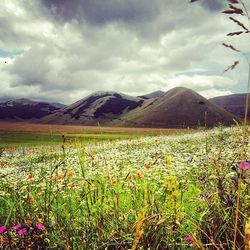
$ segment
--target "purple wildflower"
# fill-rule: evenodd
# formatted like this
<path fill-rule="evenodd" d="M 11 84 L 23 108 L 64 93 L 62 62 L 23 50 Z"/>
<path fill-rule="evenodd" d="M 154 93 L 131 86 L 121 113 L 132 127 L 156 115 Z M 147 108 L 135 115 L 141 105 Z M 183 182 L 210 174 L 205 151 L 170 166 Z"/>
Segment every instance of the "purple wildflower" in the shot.
<path fill-rule="evenodd" d="M 26 231 L 27 233 L 27 228 L 23 228 L 19 230 L 18 229 L 17 234 L 21 235 L 25 233 Z"/>
<path fill-rule="evenodd" d="M 39 230 L 45 230 L 45 226 L 44 225 L 40 223 L 36 223 L 36 228 Z"/>
<path fill-rule="evenodd" d="M 6 227 L 4 226 L 0 226 L 0 234 L 4 233 L 6 231 Z"/>
<path fill-rule="evenodd" d="M 250 168 L 250 166 L 249 162 L 245 161 L 244 161 L 239 164 L 239 168 L 243 170 L 246 170 Z"/>
<path fill-rule="evenodd" d="M 21 224 L 17 224 L 11 227 L 11 228 L 15 230 L 17 230 L 21 228 Z"/>
<path fill-rule="evenodd" d="M 190 244 L 192 244 L 194 240 L 192 236 L 188 236 L 183 239 L 188 242 Z"/>

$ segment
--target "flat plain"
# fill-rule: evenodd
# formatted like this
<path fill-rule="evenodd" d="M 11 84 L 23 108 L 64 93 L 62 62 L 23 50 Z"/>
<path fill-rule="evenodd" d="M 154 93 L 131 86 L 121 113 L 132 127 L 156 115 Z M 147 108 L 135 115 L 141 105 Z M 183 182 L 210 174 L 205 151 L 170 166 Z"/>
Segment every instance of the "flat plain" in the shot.
<path fill-rule="evenodd" d="M 153 136 L 158 135 L 172 135 L 176 134 L 191 133 L 195 131 L 191 129 L 173 129 L 151 128 L 130 128 L 114 127 L 92 126 L 61 125 L 39 124 L 19 122 L 15 123 L 11 122 L 0 122 L 0 146 L 17 146 L 47 144 L 56 144 L 62 142 L 62 135 L 66 136 L 68 141 L 81 141 L 84 143 L 88 143 L 92 141 L 101 141 L 119 139 L 125 139 L 144 136 L 145 135 Z"/>

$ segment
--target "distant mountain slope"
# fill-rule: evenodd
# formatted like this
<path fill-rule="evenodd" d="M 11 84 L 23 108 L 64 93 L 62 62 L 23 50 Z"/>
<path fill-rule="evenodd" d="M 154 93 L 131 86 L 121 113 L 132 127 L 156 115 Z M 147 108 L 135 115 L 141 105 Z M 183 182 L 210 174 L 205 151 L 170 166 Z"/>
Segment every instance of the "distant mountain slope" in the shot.
<path fill-rule="evenodd" d="M 238 119 L 237 117 L 227 112 L 192 90 L 186 88 L 178 87 L 167 92 L 162 96 L 157 99 L 147 100 L 142 106 L 137 108 L 132 111 L 121 116 L 118 121 L 111 122 L 113 125 L 124 126 L 131 126 L 162 127 L 184 127 L 191 126 L 189 127 L 204 126 L 205 124 L 205 114 L 207 111 L 207 118 L 206 125 L 210 127 L 220 123 L 227 125 L 234 123 L 233 119 Z"/>
<path fill-rule="evenodd" d="M 54 103 L 48 103 L 51 105 L 59 109 L 65 108 L 67 105 L 60 103 L 56 103 L 52 102 Z"/>
<path fill-rule="evenodd" d="M 55 103 L 36 102 L 28 99 L 20 99 L 8 101 L 0 104 L 0 119 L 16 121 L 23 120 L 27 120 L 35 122 L 53 124 L 68 124 L 91 125 L 137 127 L 156 127 L 175 128 L 190 127 L 205 126 L 205 123 L 209 127 L 220 124 L 228 125 L 233 124 L 235 120 L 240 120 L 237 116 L 228 112 L 221 107 L 215 104 L 216 103 L 222 106 L 223 102 L 219 99 L 213 98 L 211 102 L 194 91 L 183 87 L 178 87 L 165 92 L 158 91 L 139 97 L 133 97 L 121 93 L 104 91 L 102 92 L 96 92 L 68 106 Z M 237 96 L 229 100 L 231 101 L 225 104 L 233 106 L 237 102 L 237 110 L 234 113 L 242 117 L 242 113 L 238 108 L 244 106 L 241 97 Z"/>
<path fill-rule="evenodd" d="M 145 99 L 157 98 L 162 96 L 166 93 L 162 91 L 156 91 L 145 95 L 139 96 L 137 97 Z"/>
<path fill-rule="evenodd" d="M 27 99 L 15 99 L 17 100 L 12 100 L 1 103 L 0 104 L 0 119 L 5 120 L 21 120 L 38 119 L 42 117 L 46 116 L 60 109 L 60 107 L 65 107 L 63 106 L 65 105 L 56 103 L 57 104 L 42 102 L 38 102 Z"/>
<path fill-rule="evenodd" d="M 232 94 L 234 95 L 230 95 L 217 97 L 210 99 L 210 101 L 225 109 L 227 111 L 233 114 L 242 118 L 244 118 L 245 112 L 245 106 L 246 98 L 246 94 Z M 250 119 L 250 111 L 248 114 L 248 119 Z M 249 104 L 249 111 L 250 109 L 250 102 Z"/>
<path fill-rule="evenodd" d="M 143 101 L 142 99 L 137 97 L 133 97 L 119 93 L 115 92 L 96 92 L 79 101 L 57 112 L 42 119 L 43 124 L 44 123 L 69 124 L 76 124 L 97 125 L 99 121 L 103 124 L 108 124 L 111 120 L 115 119 L 121 115 L 132 110 L 141 105 L 142 105 Z"/>

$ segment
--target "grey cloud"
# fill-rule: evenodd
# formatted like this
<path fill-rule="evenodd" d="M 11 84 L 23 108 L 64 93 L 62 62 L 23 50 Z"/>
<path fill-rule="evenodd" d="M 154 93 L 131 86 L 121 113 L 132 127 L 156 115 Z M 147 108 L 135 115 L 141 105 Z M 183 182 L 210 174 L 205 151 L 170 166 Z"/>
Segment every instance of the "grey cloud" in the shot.
<path fill-rule="evenodd" d="M 18 82 L 14 82 L 13 81 L 12 86 L 21 85 L 40 85 L 44 83 L 45 78 L 48 73 L 50 69 L 50 63 L 46 54 L 52 54 L 52 50 L 51 49 L 39 47 L 37 46 L 38 47 L 34 47 L 22 55 L 18 57 L 13 65 L 9 66 L 9 73 L 17 75 L 19 80 Z"/>
<path fill-rule="evenodd" d="M 224 5 L 225 5 L 223 1 L 221 0 L 202 0 L 202 2 L 201 2 L 204 8 L 205 8 L 211 11 L 218 11 L 222 9 L 223 9 Z"/>
<path fill-rule="evenodd" d="M 169 87 L 168 79 L 173 79 L 180 74 L 189 74 L 191 81 L 193 73 L 197 68 L 211 70 L 206 60 L 213 66 L 219 57 L 221 63 L 226 57 L 221 47 L 214 58 L 209 58 L 211 52 L 223 39 L 223 32 L 225 25 L 216 11 L 220 7 L 219 0 L 205 0 L 199 4 L 189 5 L 187 0 L 157 0 L 153 1 L 143 0 L 73 0 L 39 0 L 43 2 L 31 0 L 32 13 L 27 8 L 24 0 L 12 0 L 26 10 L 25 16 L 21 17 L 11 13 L 0 19 L 0 26 L 4 29 L 6 40 L 0 38 L 1 45 L 8 47 L 12 38 L 12 47 L 19 46 L 24 49 L 23 54 L 16 57 L 11 64 L 5 67 L 5 73 L 12 76 L 8 82 L 9 88 L 1 95 L 19 94 L 20 90 L 31 97 L 38 97 L 56 100 L 70 103 L 96 90 L 111 90 L 142 94 L 159 89 L 165 90 Z M 192 81 L 189 86 L 199 89 Z"/>
<path fill-rule="evenodd" d="M 81 32 L 86 32 L 82 26 L 87 25 L 93 29 L 97 29 L 96 32 L 99 33 L 99 29 L 106 25 L 112 24 L 117 25 L 117 29 L 133 32 L 139 39 L 143 39 L 143 42 L 153 42 L 159 39 L 161 35 L 176 29 L 183 29 L 192 25 L 197 25 L 197 22 L 201 23 L 205 21 L 206 15 L 201 16 L 197 19 L 193 18 L 193 14 L 192 9 L 195 7 L 188 4 L 188 0 L 179 1 L 173 0 L 156 0 L 152 1 L 144 0 L 77 0 L 71 1 L 73 0 L 40 0 L 47 10 L 51 17 L 53 17 L 57 20 L 61 20 L 63 23 L 68 22 L 76 22 Z M 203 6 L 205 10 L 212 11 L 216 11 L 222 8 L 222 0 L 202 0 L 199 4 Z"/>
<path fill-rule="evenodd" d="M 50 93 L 54 91 L 58 94 L 57 90 L 61 90 L 58 92 L 73 92 L 82 89 L 93 91 L 100 88 L 106 82 L 103 76 L 105 72 L 110 70 L 110 68 L 114 67 L 115 62 L 112 62 L 112 58 L 108 60 L 107 49 L 102 53 L 99 52 L 95 54 L 86 50 L 84 46 L 78 48 L 77 52 L 71 48 L 65 48 L 64 50 L 60 50 L 56 47 L 47 45 L 48 46 L 37 46 L 32 48 L 17 58 L 14 63 L 5 67 L 5 71 L 9 72 L 13 76 L 14 76 L 10 83 L 11 87 L 16 88 L 16 87 L 25 86 L 37 87 L 41 90 L 40 95 L 44 92 Z"/>
<path fill-rule="evenodd" d="M 1 17 L 0 15 L 0 28 L 1 32 L 0 41 L 0 46 L 2 49 L 11 50 L 16 49 L 18 42 L 22 43 L 23 39 L 22 37 L 18 35 L 18 34 L 14 29 L 12 22 L 8 21 L 9 20 L 5 17 Z"/>
<path fill-rule="evenodd" d="M 63 24 L 55 22 L 54 18 L 48 13 L 48 9 L 38 0 L 32 0 L 28 1 L 24 0 L 14 0 L 10 1 L 6 0 L 1 0 L 0 17 L 0 28 L 1 32 L 0 41 L 0 48 L 7 51 L 26 50 L 38 46 L 47 46 L 56 47 L 60 46 L 61 39 L 57 39 L 62 34 L 58 34 L 58 30 L 63 30 Z M 48 37 L 48 33 L 53 33 L 54 37 L 54 41 L 51 41 L 51 37 Z M 8 5 L 12 5 L 12 9 L 7 9 L 6 6 Z"/>
<path fill-rule="evenodd" d="M 81 21 L 85 20 L 93 24 L 102 25 L 111 22 L 115 22 L 119 21 L 129 23 L 145 21 L 149 20 L 153 18 L 158 14 L 159 10 L 159 0 L 154 1 L 142 0 L 122 0 L 124 1 L 116 0 L 74 0 L 72 3 L 72 0 L 41 0 L 49 10 L 52 14 L 66 21 L 71 21 L 72 19 L 76 19 Z"/>

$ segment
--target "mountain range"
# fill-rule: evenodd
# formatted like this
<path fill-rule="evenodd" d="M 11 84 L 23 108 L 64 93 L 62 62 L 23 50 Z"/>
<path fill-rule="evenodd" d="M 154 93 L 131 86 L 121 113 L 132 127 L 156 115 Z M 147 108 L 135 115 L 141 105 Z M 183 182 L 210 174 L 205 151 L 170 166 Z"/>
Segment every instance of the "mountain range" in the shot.
<path fill-rule="evenodd" d="M 65 105 L 58 103 L 54 103 L 38 102 L 27 99 L 18 99 L 14 100 L 10 100 L 2 103 L 0 103 L 0 120 L 18 121 L 34 119 L 39 119 L 53 113 L 54 112 L 60 109 L 65 107 Z"/>
<path fill-rule="evenodd" d="M 182 87 L 176 87 L 166 92 L 158 91 L 141 96 L 135 97 L 116 92 L 108 91 L 98 91 L 68 106 L 62 104 L 54 103 L 38 102 L 27 99 L 18 99 L 0 103 L 0 120 L 17 121 L 26 121 L 38 123 L 57 124 L 92 125 L 135 127 L 171 127 L 176 128 L 206 126 L 211 127 L 220 124 L 229 125 L 241 120 L 244 116 L 244 110 L 245 94 L 238 94 L 207 99 L 190 89 Z"/>
<path fill-rule="evenodd" d="M 245 115 L 245 114 L 246 95 L 247 94 L 234 94 L 232 95 L 216 97 L 209 100 L 211 101 L 217 105 L 218 105 L 223 108 L 227 111 L 243 119 Z M 250 119 L 250 112 L 248 112 L 248 119 Z M 249 102 L 248 109 L 249 111 L 250 109 L 250 104 Z"/>

